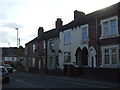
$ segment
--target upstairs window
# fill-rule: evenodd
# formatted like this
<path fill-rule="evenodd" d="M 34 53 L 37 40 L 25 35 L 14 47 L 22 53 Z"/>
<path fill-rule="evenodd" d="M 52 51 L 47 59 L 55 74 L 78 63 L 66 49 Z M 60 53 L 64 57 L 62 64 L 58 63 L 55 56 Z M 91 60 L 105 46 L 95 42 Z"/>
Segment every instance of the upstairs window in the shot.
<path fill-rule="evenodd" d="M 66 45 L 67 44 L 71 44 L 71 32 L 67 31 L 68 32 L 64 32 L 64 44 Z"/>
<path fill-rule="evenodd" d="M 36 46 L 37 45 L 33 44 L 33 52 L 35 52 Z"/>
<path fill-rule="evenodd" d="M 108 36 L 109 34 L 109 28 L 108 30 L 109 26 L 109 22 L 107 21 L 105 22 L 103 22 L 103 34 L 104 36 Z"/>
<path fill-rule="evenodd" d="M 101 37 L 104 38 L 110 37 L 118 35 L 118 17 L 116 16 L 114 17 L 112 17 L 101 21 L 102 29 L 102 33 Z"/>
<path fill-rule="evenodd" d="M 53 50 L 54 45 L 54 41 L 52 40 L 50 40 L 50 50 Z"/>
<path fill-rule="evenodd" d="M 82 26 L 81 25 L 82 33 L 82 41 L 88 41 L 88 25 L 87 24 Z"/>
<path fill-rule="evenodd" d="M 46 48 L 46 44 L 45 41 L 42 41 L 42 46 L 44 50 Z"/>

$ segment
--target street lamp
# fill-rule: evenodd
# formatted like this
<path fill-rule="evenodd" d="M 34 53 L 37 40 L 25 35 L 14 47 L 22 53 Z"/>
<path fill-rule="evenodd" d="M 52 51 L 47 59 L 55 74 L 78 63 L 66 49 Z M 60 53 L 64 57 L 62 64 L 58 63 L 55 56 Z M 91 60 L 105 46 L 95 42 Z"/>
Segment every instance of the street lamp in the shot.
<path fill-rule="evenodd" d="M 8 43 L 8 44 L 10 48 L 10 43 Z"/>
<path fill-rule="evenodd" d="M 18 28 L 14 28 L 17 30 L 17 49 L 18 47 Z"/>

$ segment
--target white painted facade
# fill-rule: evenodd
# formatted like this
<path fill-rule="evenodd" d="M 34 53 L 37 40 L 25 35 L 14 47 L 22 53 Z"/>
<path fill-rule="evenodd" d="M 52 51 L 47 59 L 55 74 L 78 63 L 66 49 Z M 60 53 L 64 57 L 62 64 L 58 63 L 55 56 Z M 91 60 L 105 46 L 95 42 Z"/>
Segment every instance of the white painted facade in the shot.
<path fill-rule="evenodd" d="M 85 25 L 83 25 L 79 27 L 79 26 L 75 28 L 71 29 L 65 30 L 64 31 L 59 33 L 60 42 L 59 45 L 59 49 L 62 51 L 59 55 L 59 66 L 62 70 L 64 68 L 63 65 L 65 64 L 64 61 L 64 52 L 70 52 L 71 54 L 71 63 L 67 63 L 69 64 L 73 64 L 73 62 L 76 62 L 76 58 L 75 54 L 77 49 L 80 47 L 82 50 L 85 46 L 88 50 L 88 40 L 87 42 L 83 42 L 82 39 L 82 32 L 81 28 L 86 25 L 89 26 L 87 25 L 89 24 L 85 24 Z M 71 43 L 66 45 L 64 43 L 64 33 L 66 32 L 70 32 L 71 34 Z"/>
<path fill-rule="evenodd" d="M 58 64 L 57 61 L 59 59 L 58 57 L 59 57 L 59 38 L 57 37 L 49 39 L 47 43 L 47 67 L 48 69 L 58 69 Z M 52 41 L 53 42 L 53 46 L 51 50 L 51 47 L 50 47 L 50 41 Z M 55 50 L 52 52 L 52 50 Z M 58 58 L 58 59 L 57 58 Z"/>

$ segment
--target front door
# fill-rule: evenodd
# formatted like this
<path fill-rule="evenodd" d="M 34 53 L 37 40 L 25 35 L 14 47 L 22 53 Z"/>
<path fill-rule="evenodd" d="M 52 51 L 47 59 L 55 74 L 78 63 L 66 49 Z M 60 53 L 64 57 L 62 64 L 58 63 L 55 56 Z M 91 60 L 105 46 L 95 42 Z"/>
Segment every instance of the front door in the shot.
<path fill-rule="evenodd" d="M 94 67 L 94 59 L 92 55 L 91 60 L 91 67 Z"/>
<path fill-rule="evenodd" d="M 94 49 L 91 49 L 90 52 L 89 65 L 91 67 L 96 67 L 96 53 Z"/>

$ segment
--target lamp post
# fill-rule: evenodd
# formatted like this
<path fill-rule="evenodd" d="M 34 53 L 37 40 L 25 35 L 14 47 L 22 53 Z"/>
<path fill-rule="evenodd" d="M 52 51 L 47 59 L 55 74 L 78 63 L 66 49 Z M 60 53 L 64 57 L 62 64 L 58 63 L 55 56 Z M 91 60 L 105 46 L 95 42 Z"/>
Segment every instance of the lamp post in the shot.
<path fill-rule="evenodd" d="M 17 47 L 16 58 L 16 62 L 14 62 L 14 66 L 14 68 L 18 68 L 16 67 L 15 66 L 17 64 L 18 60 L 18 47 L 19 49 L 18 42 L 18 28 L 14 28 L 17 30 Z"/>
<path fill-rule="evenodd" d="M 17 30 L 17 49 L 18 47 L 18 28 L 14 28 Z"/>
<path fill-rule="evenodd" d="M 8 44 L 10 48 L 10 43 L 8 43 Z"/>

